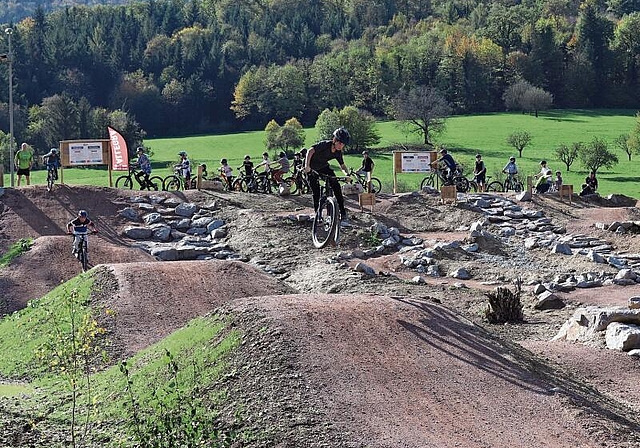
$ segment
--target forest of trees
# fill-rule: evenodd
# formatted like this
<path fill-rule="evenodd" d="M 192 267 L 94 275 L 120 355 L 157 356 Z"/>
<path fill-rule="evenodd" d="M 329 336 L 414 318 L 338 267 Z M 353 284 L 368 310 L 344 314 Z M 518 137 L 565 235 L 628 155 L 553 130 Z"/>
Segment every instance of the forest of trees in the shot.
<path fill-rule="evenodd" d="M 504 110 L 511 105 L 518 86 L 525 85 L 556 108 L 597 107 L 639 108 L 640 26 L 640 0 L 439 0 L 150 0 L 122 5 L 66 7 L 49 13 L 39 6 L 30 17 L 5 26 L 13 26 L 15 131 L 18 140 L 37 141 L 49 146 L 61 139 L 82 138 L 116 117 L 129 127 L 128 137 L 175 135 L 242 129 L 262 129 L 272 119 L 282 123 L 293 117 L 305 125 L 313 124 L 322 110 L 354 106 L 381 118 L 391 116 L 395 99 L 412 89 L 426 87 L 438 90 L 454 114 Z M 8 88 L 0 89 L 0 130 L 8 130 Z M 7 36 L 0 32 L 0 53 L 7 51 Z M 7 63 L 0 64 L 0 79 L 7 80 Z"/>

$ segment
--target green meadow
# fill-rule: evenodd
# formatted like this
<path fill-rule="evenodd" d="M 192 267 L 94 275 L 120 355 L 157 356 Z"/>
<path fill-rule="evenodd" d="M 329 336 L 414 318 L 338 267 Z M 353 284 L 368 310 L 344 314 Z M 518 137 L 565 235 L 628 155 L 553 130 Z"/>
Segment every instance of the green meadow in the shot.
<path fill-rule="evenodd" d="M 619 163 L 610 170 L 603 169 L 598 173 L 601 194 L 619 193 L 640 198 L 640 155 L 634 155 L 631 161 L 612 143 L 617 136 L 633 131 L 636 121 L 636 110 L 564 110 L 543 112 L 538 118 L 531 115 L 516 113 L 497 113 L 469 116 L 455 116 L 448 119 L 444 133 L 435 137 L 434 142 L 448 148 L 455 158 L 465 166 L 467 175 L 471 173 L 475 154 L 481 153 L 488 168 L 488 174 L 496 178 L 511 155 L 518 156 L 517 151 L 506 143 L 506 137 L 516 130 L 528 131 L 532 136 L 532 141 L 517 162 L 523 176 L 538 173 L 540 160 L 545 159 L 553 171 L 561 170 L 565 183 L 574 185 L 574 190 L 578 190 L 588 172 L 576 161 L 568 173 L 565 165 L 555 159 L 554 150 L 558 145 L 579 142 L 589 143 L 596 136 L 609 142 L 611 150 L 619 156 Z M 186 150 L 193 164 L 206 163 L 210 173 L 215 171 L 221 158 L 227 158 L 236 171 L 246 153 L 258 162 L 265 147 L 265 135 L 262 130 L 222 135 L 205 135 L 176 138 L 148 139 L 144 144 L 151 149 L 154 174 L 164 176 L 169 174 L 171 164 L 178 161 L 177 152 Z M 382 139 L 372 154 L 376 164 L 375 173 L 383 182 L 383 191 L 390 192 L 393 184 L 391 148 L 399 148 L 403 145 L 418 145 L 423 141 L 420 135 L 408 133 L 394 122 L 380 122 L 376 124 Z M 109 176 L 106 168 L 76 168 L 64 170 L 64 182 L 70 184 L 109 185 Z M 398 179 L 398 191 L 411 191 L 419 186 L 422 176 L 418 174 L 399 174 Z M 307 147 L 319 138 L 316 129 L 305 129 Z M 361 159 L 360 155 L 348 155 L 345 159 L 348 166 L 359 168 Z M 45 184 L 45 171 L 34 171 L 31 181 L 36 184 Z M 113 180 L 119 175 L 124 173 L 112 172 Z M 8 186 L 8 174 L 3 179 Z"/>

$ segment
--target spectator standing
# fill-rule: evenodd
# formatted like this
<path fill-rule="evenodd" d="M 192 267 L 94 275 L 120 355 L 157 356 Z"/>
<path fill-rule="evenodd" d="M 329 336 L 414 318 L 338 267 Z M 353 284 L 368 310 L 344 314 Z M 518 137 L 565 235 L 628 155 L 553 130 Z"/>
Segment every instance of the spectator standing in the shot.
<path fill-rule="evenodd" d="M 22 176 L 25 176 L 26 181 L 26 185 L 30 185 L 30 171 L 33 165 L 34 161 L 33 152 L 27 143 L 22 143 L 20 148 L 15 155 L 14 159 L 14 163 L 17 169 L 17 186 L 19 187 L 21 183 Z"/>
<path fill-rule="evenodd" d="M 485 192 L 486 180 L 486 167 L 482 159 L 481 154 L 477 154 L 475 163 L 474 176 L 477 184 L 481 192 Z"/>
<path fill-rule="evenodd" d="M 535 185 L 536 193 L 544 193 L 548 191 L 551 186 L 552 172 L 547 166 L 546 160 L 543 160 L 540 162 L 541 170 L 538 174 L 534 175 L 537 180 Z"/>

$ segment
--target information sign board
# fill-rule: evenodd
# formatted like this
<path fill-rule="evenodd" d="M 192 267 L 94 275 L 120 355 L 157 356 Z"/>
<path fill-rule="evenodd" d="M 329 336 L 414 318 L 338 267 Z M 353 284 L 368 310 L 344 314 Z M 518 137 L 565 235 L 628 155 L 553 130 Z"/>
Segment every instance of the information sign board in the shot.
<path fill-rule="evenodd" d="M 103 158 L 103 144 L 99 140 L 94 142 L 77 142 L 69 143 L 69 165 L 74 166 L 105 164 L 106 163 Z"/>

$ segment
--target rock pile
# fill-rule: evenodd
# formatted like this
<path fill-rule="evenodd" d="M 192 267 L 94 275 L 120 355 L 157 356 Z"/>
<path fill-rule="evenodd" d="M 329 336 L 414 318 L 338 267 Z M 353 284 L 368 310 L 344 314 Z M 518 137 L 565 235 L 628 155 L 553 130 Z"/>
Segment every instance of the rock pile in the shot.
<path fill-rule="evenodd" d="M 138 241 L 138 246 L 163 261 L 206 259 L 223 259 L 244 260 L 242 256 L 234 252 L 224 241 L 227 235 L 226 223 L 214 215 L 219 206 L 214 202 L 202 207 L 192 203 L 184 202 L 172 197 L 166 198 L 159 195 L 133 197 L 130 201 L 132 205 L 121 210 L 118 215 L 132 223 L 124 229 L 123 235 L 134 240 Z"/>

